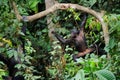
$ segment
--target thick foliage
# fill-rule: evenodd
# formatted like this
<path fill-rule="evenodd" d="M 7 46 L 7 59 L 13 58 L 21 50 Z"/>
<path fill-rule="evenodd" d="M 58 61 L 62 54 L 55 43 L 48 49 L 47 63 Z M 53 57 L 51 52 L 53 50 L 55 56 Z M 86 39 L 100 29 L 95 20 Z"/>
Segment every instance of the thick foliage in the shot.
<path fill-rule="evenodd" d="M 120 50 L 120 27 L 119 29 L 120 21 L 120 15 L 117 14 L 120 13 L 119 4 L 119 0 L 86 0 L 58 0 L 59 2 L 70 3 L 76 3 L 85 6 L 90 7 L 95 10 L 100 11 L 100 10 L 104 10 L 106 11 L 106 15 L 104 16 L 104 20 L 108 23 L 109 27 L 110 39 L 110 44 L 105 47 L 104 43 L 102 30 L 99 21 L 94 18 L 93 16 L 89 15 L 87 21 L 85 28 L 85 34 L 88 46 L 89 46 L 94 43 L 98 43 L 101 48 L 105 48 L 105 50 L 111 54 L 111 60 L 108 61 L 105 55 L 98 57 L 99 56 L 93 54 L 89 55 L 88 55 L 84 58 L 85 59 L 81 58 L 77 60 L 79 62 L 74 62 L 72 59 L 72 54 L 79 53 L 69 46 L 67 46 L 64 53 L 68 53 L 67 54 L 63 54 L 60 43 L 56 41 L 52 43 L 52 42 L 49 41 L 48 33 L 49 31 L 47 27 L 47 17 L 44 17 L 38 20 L 28 23 L 20 23 L 16 18 L 14 13 L 10 2 L 12 0 L 0 0 L 0 22 L 0 54 L 4 55 L 5 57 L 10 58 L 15 57 L 13 58 L 18 59 L 18 55 L 20 57 L 21 61 L 21 63 L 16 65 L 15 67 L 17 67 L 19 71 L 15 74 L 17 75 L 21 75 L 22 74 L 26 80 L 49 80 L 51 79 L 56 80 L 60 79 L 63 80 L 75 80 L 79 79 L 86 80 L 95 80 L 99 79 L 100 80 L 104 80 L 115 79 L 119 80 L 120 78 L 120 74 L 119 76 L 120 70 L 119 68 L 120 64 L 119 56 Z M 54 29 L 59 32 L 62 36 L 69 37 L 70 30 L 74 28 L 78 28 L 79 24 L 82 20 L 80 18 L 80 13 L 82 12 L 73 9 L 69 9 L 66 11 L 57 11 L 57 16 L 55 15 L 51 16 L 52 18 L 52 22 L 56 24 L 56 23 L 60 25 L 61 27 L 55 26 L 58 28 Z M 15 0 L 18 6 L 18 9 L 21 15 L 29 15 L 37 13 L 40 11 L 45 10 L 45 5 L 44 0 Z M 0 65 L 0 80 L 1 80 L 3 75 L 5 76 L 9 75 L 8 70 L 6 64 L 4 64 L 1 60 Z M 25 54 L 19 54 L 18 49 L 19 45 L 23 44 L 22 43 L 20 39 L 21 36 L 25 41 Z M 21 29 L 24 25 L 27 29 L 25 35 L 21 30 Z"/>

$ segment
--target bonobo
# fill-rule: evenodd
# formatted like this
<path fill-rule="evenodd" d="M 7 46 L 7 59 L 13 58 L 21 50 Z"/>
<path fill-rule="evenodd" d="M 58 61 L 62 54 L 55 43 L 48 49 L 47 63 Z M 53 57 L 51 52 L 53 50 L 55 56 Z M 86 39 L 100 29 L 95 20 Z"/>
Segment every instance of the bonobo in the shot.
<path fill-rule="evenodd" d="M 75 62 L 77 57 L 78 58 L 82 56 L 84 56 L 89 53 L 95 50 L 95 48 L 93 47 L 88 48 L 87 45 L 84 32 L 84 29 L 87 18 L 87 14 L 85 12 L 82 18 L 83 18 L 83 21 L 81 22 L 80 29 L 79 30 L 75 29 L 74 28 L 71 32 L 71 37 L 69 39 L 65 39 L 59 35 L 55 32 L 54 31 L 52 32 L 55 36 L 62 44 L 66 45 L 70 45 L 71 43 L 74 44 L 74 45 L 76 49 L 79 53 L 75 55 L 73 55 L 73 58 Z"/>
<path fill-rule="evenodd" d="M 12 57 L 13 58 L 8 58 L 4 56 L 2 56 L 4 55 L 0 53 L 0 61 L 1 61 L 5 64 L 6 64 L 8 68 L 9 76 L 3 76 L 3 79 L 6 80 L 24 80 L 24 77 L 21 75 L 15 76 L 15 74 L 19 71 L 16 67 L 15 69 L 15 65 L 20 63 L 20 62 L 19 58 L 18 60 L 16 60 Z"/>

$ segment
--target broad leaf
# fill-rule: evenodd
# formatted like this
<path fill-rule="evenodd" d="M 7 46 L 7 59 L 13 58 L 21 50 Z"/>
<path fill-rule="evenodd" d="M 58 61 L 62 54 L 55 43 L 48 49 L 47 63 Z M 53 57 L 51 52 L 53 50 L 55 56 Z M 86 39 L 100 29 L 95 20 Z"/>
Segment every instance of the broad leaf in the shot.
<path fill-rule="evenodd" d="M 116 80 L 116 79 L 113 73 L 107 70 L 103 69 L 103 70 L 96 71 L 95 73 L 99 80 Z"/>

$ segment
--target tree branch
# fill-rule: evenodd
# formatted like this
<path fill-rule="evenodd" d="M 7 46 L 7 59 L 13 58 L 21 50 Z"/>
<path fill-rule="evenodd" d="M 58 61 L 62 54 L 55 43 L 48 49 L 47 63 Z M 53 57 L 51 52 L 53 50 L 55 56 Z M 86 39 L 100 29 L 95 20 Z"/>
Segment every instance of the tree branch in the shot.
<path fill-rule="evenodd" d="M 13 9 L 17 18 L 19 21 L 22 20 L 22 16 L 20 15 L 18 9 L 17 11 L 17 7 L 14 1 L 11 2 L 11 3 L 13 7 Z"/>
<path fill-rule="evenodd" d="M 105 44 L 107 45 L 109 42 L 109 36 L 108 27 L 106 23 L 104 21 L 102 17 L 103 17 L 103 14 L 99 12 L 97 12 L 93 10 L 88 7 L 80 6 L 82 5 L 67 3 L 69 4 L 61 3 L 57 3 L 48 9 L 33 15 L 29 16 L 27 16 L 27 20 L 30 22 L 45 16 L 49 14 L 54 12 L 55 11 L 59 9 L 64 10 L 68 9 L 69 8 L 73 8 L 81 11 L 86 12 L 92 15 L 97 18 L 100 22 L 102 26 L 104 36 Z M 18 19 L 22 20 L 21 14 L 20 16 L 15 6 L 13 7 L 15 12 Z"/>

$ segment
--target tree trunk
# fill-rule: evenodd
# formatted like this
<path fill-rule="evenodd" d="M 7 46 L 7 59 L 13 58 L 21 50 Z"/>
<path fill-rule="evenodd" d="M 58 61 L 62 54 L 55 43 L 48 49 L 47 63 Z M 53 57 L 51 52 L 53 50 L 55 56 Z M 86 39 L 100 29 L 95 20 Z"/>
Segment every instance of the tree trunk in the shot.
<path fill-rule="evenodd" d="M 52 21 L 52 17 L 49 13 L 49 15 L 47 15 L 47 19 L 48 29 L 49 30 L 48 34 L 51 42 L 53 42 L 55 39 L 54 35 L 50 32 L 54 31 L 54 27 L 55 25 Z M 58 2 L 54 0 L 45 0 L 45 4 L 46 8 L 47 9 L 54 5 L 54 4 Z M 55 13 L 52 14 L 55 15 L 56 15 L 56 11 Z"/>

